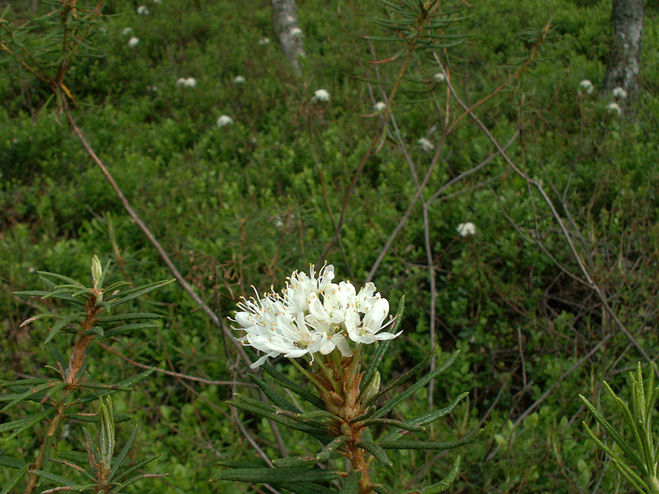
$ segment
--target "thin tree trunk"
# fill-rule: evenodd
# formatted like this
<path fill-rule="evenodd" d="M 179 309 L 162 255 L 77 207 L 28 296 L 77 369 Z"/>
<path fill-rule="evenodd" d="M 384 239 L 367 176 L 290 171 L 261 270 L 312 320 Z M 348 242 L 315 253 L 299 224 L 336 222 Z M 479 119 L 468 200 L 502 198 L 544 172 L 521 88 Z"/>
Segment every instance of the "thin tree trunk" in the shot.
<path fill-rule="evenodd" d="M 279 41 L 281 48 L 298 75 L 300 75 L 300 68 L 298 58 L 306 56 L 304 48 L 303 37 L 303 33 L 299 27 L 296 12 L 295 0 L 272 0 L 273 11 L 272 15 L 274 31 Z"/>
<path fill-rule="evenodd" d="M 636 102 L 638 98 L 639 90 L 638 80 L 640 69 L 644 0 L 613 0 L 611 20 L 613 31 L 611 40 L 608 64 L 603 86 L 603 90 L 610 94 L 613 89 L 619 87 L 625 89 L 626 95 L 621 102 L 626 114 L 633 118 L 636 112 Z"/>

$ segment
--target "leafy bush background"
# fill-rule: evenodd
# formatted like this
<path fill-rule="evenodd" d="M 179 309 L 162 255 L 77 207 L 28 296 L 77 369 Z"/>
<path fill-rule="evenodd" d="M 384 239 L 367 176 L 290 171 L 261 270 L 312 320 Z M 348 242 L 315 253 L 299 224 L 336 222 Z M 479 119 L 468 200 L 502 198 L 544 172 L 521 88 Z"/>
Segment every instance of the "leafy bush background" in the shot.
<path fill-rule="evenodd" d="M 216 312 L 229 316 L 238 296 L 280 285 L 288 273 L 317 261 L 335 231 L 326 204 L 337 217 L 349 184 L 381 122 L 369 117 L 373 102 L 365 79 L 374 79 L 371 47 L 356 34 L 383 34 L 372 18 L 383 14 L 376 1 L 337 3 L 297 1 L 308 56 L 301 81 L 295 78 L 278 49 L 270 25 L 270 3 L 174 1 L 165 0 L 146 16 L 136 16 L 133 3 L 109 1 L 89 52 L 77 59 L 67 81 L 80 106 L 75 112 L 79 124 L 128 197 L 188 279 Z M 557 262 L 576 273 L 576 265 L 546 209 L 498 156 L 490 166 L 448 190 L 448 197 L 430 206 L 430 240 L 435 254 L 439 343 L 444 350 L 463 349 L 447 379 L 435 383 L 437 400 L 470 389 L 470 402 L 432 434 L 445 440 L 484 426 L 481 440 L 466 448 L 455 492 L 614 492 L 621 481 L 579 425 L 586 412 L 576 397 L 580 391 L 596 403 L 604 377 L 616 388 L 624 372 L 641 357 L 614 325 L 591 290 L 564 274 L 530 239 L 535 230 Z M 523 131 L 508 153 L 533 176 L 554 187 L 551 198 L 566 203 L 582 236 L 579 245 L 612 307 L 648 352 L 656 356 L 659 258 L 659 85 L 659 43 L 656 5 L 647 4 L 643 46 L 642 89 L 638 120 L 630 124 L 606 114 L 607 97 L 578 98 L 578 81 L 589 78 L 597 89 L 603 79 L 608 48 L 610 6 L 607 1 L 497 1 L 475 2 L 457 28 L 467 39 L 446 52 L 455 86 L 471 104 L 491 92 L 523 64 L 548 19 L 553 25 L 531 66 L 476 112 L 503 143 L 521 126 Z M 47 356 L 39 344 L 49 329 L 43 322 L 20 328 L 20 322 L 53 303 L 12 294 L 39 284 L 34 269 L 86 279 L 92 253 L 120 261 L 115 274 L 138 284 L 171 277 L 151 246 L 128 217 L 101 175 L 52 105 L 41 111 L 49 90 L 12 67 L 0 81 L 0 312 L 4 337 L 0 341 L 0 379 L 39 374 Z M 200 385 L 154 374 L 140 391 L 115 398 L 116 409 L 141 424 L 140 455 L 161 454 L 149 468 L 170 475 L 151 486 L 151 492 L 252 492 L 247 486 L 207 484 L 220 459 L 254 456 L 228 414 L 229 387 Z M 342 235 L 345 258 L 335 244 L 327 256 L 342 277 L 363 281 L 417 188 L 399 151 L 390 141 L 367 164 L 351 198 Z M 115 349 L 136 361 L 211 379 L 231 379 L 237 364 L 221 335 L 177 286 L 171 285 L 141 303 L 164 316 L 159 330 L 116 340 Z M 421 210 L 417 206 L 375 275 L 376 286 L 392 301 L 406 294 L 405 332 L 386 371 L 392 375 L 413 365 L 429 348 L 429 288 Z M 393 109 L 405 141 L 422 171 L 431 161 L 414 143 L 443 118 L 419 88 L 438 68 L 421 56 L 412 65 Z M 428 184 L 428 193 L 486 158 L 495 149 L 477 127 L 465 120 L 446 142 L 441 163 Z M 451 460 L 410 453 L 389 472 L 389 485 L 408 486 L 438 478 Z M 91 362 L 95 373 L 118 379 L 140 370 L 95 346 Z M 244 418 L 272 455 L 278 454 L 269 425 Z M 610 331 L 617 332 L 595 355 L 563 379 L 559 378 Z M 559 379 L 560 383 L 540 406 L 515 425 L 516 419 Z M 332 94 L 328 106 L 310 105 L 313 90 L 324 87 Z M 456 226 L 472 220 L 479 230 L 474 237 L 459 238 Z M 285 444 L 299 455 L 315 447 L 291 436 Z M 9 443 L 9 452 L 34 450 L 33 437 Z M 190 90 L 174 87 L 178 77 L 196 77 L 199 86 Z M 141 44 L 130 50 L 122 30 L 130 25 Z M 232 115 L 237 124 L 219 130 L 214 123 L 220 114 Z M 378 66 L 384 79 L 393 78 L 398 67 L 395 62 Z M 428 405 L 425 395 L 407 405 L 418 414 Z M 393 55 L 393 45 L 376 44 L 378 58 Z M 82 431 L 72 430 L 60 447 L 80 441 Z M 443 105 L 446 88 L 434 87 L 431 94 Z M 114 232 L 110 236 L 104 216 L 113 218 Z M 243 86 L 231 82 L 237 74 L 247 78 Z M 265 35 L 274 42 L 259 45 Z"/>

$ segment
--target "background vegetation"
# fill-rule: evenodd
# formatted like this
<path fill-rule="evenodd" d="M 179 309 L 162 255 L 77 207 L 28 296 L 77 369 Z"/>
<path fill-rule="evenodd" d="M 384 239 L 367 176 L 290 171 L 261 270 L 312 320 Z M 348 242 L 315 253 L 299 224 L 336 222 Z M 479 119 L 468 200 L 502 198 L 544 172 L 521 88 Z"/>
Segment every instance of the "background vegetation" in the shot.
<path fill-rule="evenodd" d="M 457 362 L 433 390 L 435 403 L 469 390 L 471 398 L 430 434 L 436 440 L 450 440 L 482 427 L 480 440 L 466 447 L 453 492 L 625 492 L 624 484 L 579 423 L 589 416 L 577 393 L 600 405 L 603 378 L 615 389 L 624 387 L 626 371 L 657 352 L 659 245 L 659 28 L 656 5 L 647 2 L 638 118 L 630 123 L 605 109 L 612 98 L 597 91 L 604 74 L 608 47 L 609 1 L 505 0 L 457 3 L 451 28 L 460 44 L 434 47 L 459 97 L 469 106 L 492 94 L 473 111 L 502 145 L 513 139 L 506 153 L 521 171 L 544 186 L 593 282 L 590 287 L 552 212 L 534 187 L 514 172 L 479 126 L 464 113 L 446 86 L 432 77 L 441 70 L 429 51 L 414 52 L 391 109 L 396 122 L 360 171 L 360 165 L 385 121 L 372 107 L 388 93 L 401 68 L 400 41 L 369 41 L 359 35 L 390 36 L 374 19 L 387 16 L 380 1 L 336 2 L 297 0 L 307 54 L 298 80 L 272 40 L 270 3 L 166 1 L 147 4 L 150 15 L 136 15 L 136 2 L 108 1 L 88 47 L 76 59 L 66 81 L 76 99 L 76 121 L 131 202 L 190 283 L 218 315 L 230 317 L 239 296 L 281 285 L 291 271 L 328 259 L 340 277 L 363 283 L 383 252 L 372 279 L 392 304 L 406 294 L 404 333 L 394 346 L 384 374 L 391 377 L 412 366 L 430 350 L 431 329 L 443 351 L 462 350 Z M 54 105 L 45 106 L 51 90 L 13 64 L 0 80 L 0 191 L 0 380 L 41 375 L 48 355 L 40 343 L 50 330 L 46 320 L 20 327 L 21 321 L 57 303 L 13 294 L 40 286 L 37 269 L 87 280 L 91 255 L 114 261 L 114 277 L 138 285 L 172 277 L 149 242 L 131 220 Z M 206 384 L 156 372 L 135 392 L 114 395 L 115 413 L 130 414 L 140 426 L 136 456 L 160 455 L 146 470 L 170 475 L 140 484 L 135 492 L 263 492 L 252 486 L 208 482 L 220 460 L 255 457 L 228 406 L 232 385 Z M 220 331 L 175 283 L 141 299 L 139 309 L 163 315 L 159 327 L 112 340 L 112 351 L 92 345 L 89 370 L 111 382 L 142 372 L 135 362 L 209 380 L 246 381 L 246 369 Z M 445 473 L 453 458 L 418 453 L 400 458 L 385 478 L 395 490 L 429 483 Z M 263 449 L 274 457 L 283 455 L 270 424 L 239 415 Z M 30 434 L 0 446 L 0 453 L 31 454 L 37 442 Z M 290 455 L 314 451 L 314 444 L 286 436 L 283 447 Z M 74 426 L 58 439 L 62 449 L 85 441 Z M 424 174 L 434 165 L 421 200 L 404 216 Z M 416 143 L 425 136 L 439 149 L 437 164 Z M 466 220 L 476 224 L 476 235 L 461 238 L 455 228 Z M 427 394 L 406 404 L 412 414 L 428 409 Z M 591 79 L 596 89 L 592 96 L 577 92 L 581 79 Z M 8 19 L 18 23 L 32 14 L 14 5 Z M 328 104 L 310 102 L 319 87 L 331 93 Z M 487 164 L 449 186 L 445 184 L 495 154 Z M 408 218 L 388 249 L 382 247 L 403 217 Z M 214 123 L 224 113 L 236 123 L 219 129 Z M 180 77 L 197 79 L 194 89 L 175 85 Z M 339 243 L 334 229 L 346 203 Z M 0 485 L 11 472 L 0 466 Z M 129 37 L 139 37 L 139 46 L 129 48 Z"/>

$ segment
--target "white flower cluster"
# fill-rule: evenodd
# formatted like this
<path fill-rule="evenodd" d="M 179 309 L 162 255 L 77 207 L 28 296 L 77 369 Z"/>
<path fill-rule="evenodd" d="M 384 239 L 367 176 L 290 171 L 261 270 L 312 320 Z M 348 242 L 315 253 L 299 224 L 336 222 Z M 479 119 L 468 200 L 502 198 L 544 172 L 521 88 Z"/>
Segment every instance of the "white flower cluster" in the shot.
<path fill-rule="evenodd" d="M 226 126 L 231 125 L 235 122 L 234 121 L 230 116 L 226 115 L 222 115 L 217 119 L 216 123 L 217 127 L 221 128 Z"/>
<path fill-rule="evenodd" d="M 593 93 L 594 89 L 594 87 L 591 81 L 587 79 L 585 79 L 579 82 L 579 89 L 580 93 L 582 91 L 589 95 Z"/>
<path fill-rule="evenodd" d="M 435 74 L 434 75 L 433 77 L 436 82 L 437 83 L 441 83 L 445 81 L 446 79 L 445 75 L 443 73 L 439 72 Z"/>
<path fill-rule="evenodd" d="M 131 48 L 134 48 L 138 46 L 140 41 L 137 37 L 131 37 L 128 42 L 128 46 Z"/>
<path fill-rule="evenodd" d="M 612 90 L 612 94 L 614 98 L 619 99 L 623 99 L 627 98 L 627 92 L 624 88 L 620 87 L 617 87 Z"/>
<path fill-rule="evenodd" d="M 433 150 L 434 148 L 434 144 L 426 138 L 422 137 L 418 139 L 417 143 L 421 149 L 425 152 L 429 152 Z"/>
<path fill-rule="evenodd" d="M 465 223 L 460 223 L 457 228 L 457 233 L 463 237 L 465 237 L 470 235 L 474 235 L 476 232 L 476 226 L 471 222 L 467 222 Z"/>
<path fill-rule="evenodd" d="M 612 102 L 607 105 L 607 111 L 611 114 L 621 115 L 622 114 L 622 110 L 619 104 L 614 102 Z"/>
<path fill-rule="evenodd" d="M 386 323 L 390 304 L 377 293 L 375 285 L 369 282 L 358 292 L 350 282 L 333 283 L 335 267 L 326 265 L 317 274 L 312 266 L 309 274 L 295 271 L 289 278 L 286 287 L 281 294 L 275 292 L 240 302 L 233 321 L 239 325 L 235 330 L 243 330 L 247 333 L 239 339 L 243 344 L 249 345 L 265 354 L 250 366 L 254 368 L 263 364 L 267 359 L 283 355 L 289 358 L 296 358 L 319 352 L 325 356 L 337 348 L 344 357 L 352 354 L 348 339 L 357 344 L 369 344 L 379 340 L 388 340 L 397 337 L 401 333 L 380 332 L 394 321 L 391 317 Z"/>
<path fill-rule="evenodd" d="M 147 7 L 143 5 L 138 6 L 138 7 L 136 11 L 138 15 L 149 15 L 149 11 Z"/>
<path fill-rule="evenodd" d="M 324 102 L 328 102 L 330 99 L 330 95 L 328 91 L 324 89 L 319 89 L 314 92 L 314 96 L 312 97 L 312 101 Z"/>
<path fill-rule="evenodd" d="M 197 83 L 196 79 L 192 77 L 188 77 L 190 78 L 178 78 L 175 84 L 178 87 L 192 88 L 196 87 Z"/>
<path fill-rule="evenodd" d="M 387 107 L 386 103 L 382 102 L 383 101 L 379 101 L 374 104 L 373 108 L 376 113 L 380 113 L 384 111 Z"/>
<path fill-rule="evenodd" d="M 246 81 L 244 76 L 239 75 L 235 77 L 234 76 L 233 83 L 236 84 L 244 84 Z"/>

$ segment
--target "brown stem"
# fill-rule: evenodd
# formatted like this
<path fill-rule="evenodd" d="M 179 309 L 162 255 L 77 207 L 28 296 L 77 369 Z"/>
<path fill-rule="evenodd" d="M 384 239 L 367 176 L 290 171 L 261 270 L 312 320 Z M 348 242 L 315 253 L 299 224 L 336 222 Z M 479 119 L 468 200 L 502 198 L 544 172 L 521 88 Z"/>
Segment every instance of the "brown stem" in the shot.
<path fill-rule="evenodd" d="M 43 441 L 37 458 L 33 466 L 25 489 L 24 494 L 31 494 L 36 486 L 38 477 L 34 472 L 36 470 L 41 470 L 44 462 L 47 447 L 56 433 L 62 418 L 64 414 L 66 397 L 67 399 L 70 389 L 64 389 L 64 395 L 58 403 L 56 407 L 56 411 L 54 416 L 49 425 L 44 441 Z"/>
<path fill-rule="evenodd" d="M 31 469 L 31 472 L 25 489 L 24 494 L 31 494 L 36 486 L 38 477 L 34 472 L 42 468 L 45 458 L 47 448 L 58 429 L 66 408 L 65 404 L 68 397 L 77 387 L 78 383 L 78 374 L 84 363 L 86 351 L 94 336 L 87 333 L 94 326 L 97 316 L 104 308 L 96 308 L 97 297 L 98 293 L 95 292 L 90 295 L 87 305 L 87 314 L 83 323 L 78 331 L 77 338 L 70 356 L 68 367 L 65 374 L 65 380 L 68 385 L 63 391 L 63 395 L 57 403 L 55 410 L 55 414 L 49 424 L 46 436 L 41 445 L 39 453 Z"/>

